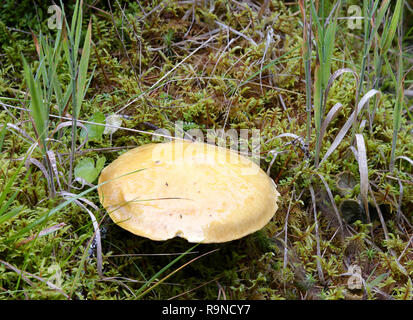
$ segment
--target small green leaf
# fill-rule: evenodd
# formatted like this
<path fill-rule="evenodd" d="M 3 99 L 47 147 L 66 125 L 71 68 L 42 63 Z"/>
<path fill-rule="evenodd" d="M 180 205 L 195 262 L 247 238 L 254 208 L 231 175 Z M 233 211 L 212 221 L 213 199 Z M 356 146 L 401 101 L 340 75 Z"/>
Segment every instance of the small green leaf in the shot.
<path fill-rule="evenodd" d="M 79 161 L 74 170 L 75 177 L 84 179 L 87 183 L 92 183 L 96 180 L 104 166 L 106 159 L 105 157 L 99 157 L 96 162 L 96 167 L 94 159 L 90 158 L 84 158 Z"/>
<path fill-rule="evenodd" d="M 98 170 L 99 174 L 100 172 L 103 168 L 105 164 L 106 159 L 103 155 L 102 157 L 99 157 L 96 162 L 96 170 Z"/>
<path fill-rule="evenodd" d="M 0 217 L 0 224 L 4 223 L 5 221 L 9 220 L 20 213 L 23 209 L 23 206 L 19 206 L 17 207 L 12 209 L 8 212 Z"/>
<path fill-rule="evenodd" d="M 389 273 L 385 273 L 381 274 L 371 281 L 366 283 L 367 286 L 370 287 L 370 288 L 379 286 L 379 284 L 385 280 L 389 275 Z"/>
<path fill-rule="evenodd" d="M 101 112 L 97 112 L 92 115 L 92 117 L 88 119 L 88 122 L 98 123 L 96 125 L 94 124 L 89 123 L 85 124 L 85 125 L 88 130 L 88 140 L 90 140 L 101 141 L 102 137 L 105 127 L 104 125 L 98 125 L 101 124 L 105 124 L 105 117 L 103 113 Z M 86 131 L 82 129 L 80 136 L 84 139 L 86 138 Z"/>

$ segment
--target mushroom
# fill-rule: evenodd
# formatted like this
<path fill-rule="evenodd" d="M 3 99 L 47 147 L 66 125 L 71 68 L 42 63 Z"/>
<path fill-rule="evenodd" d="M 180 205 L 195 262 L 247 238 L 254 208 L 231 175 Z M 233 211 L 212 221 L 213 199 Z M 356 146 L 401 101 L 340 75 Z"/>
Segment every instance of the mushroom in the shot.
<path fill-rule="evenodd" d="M 277 199 L 279 195 L 275 184 L 257 164 L 232 150 L 200 142 L 174 141 L 173 142 L 149 144 L 138 147 L 123 154 L 104 169 L 100 175 L 98 192 L 101 203 L 108 212 L 112 220 L 121 227 L 137 235 L 155 240 L 166 240 L 177 236 L 196 243 L 216 243 L 229 241 L 241 238 L 262 228 L 270 221 L 278 208 Z"/>

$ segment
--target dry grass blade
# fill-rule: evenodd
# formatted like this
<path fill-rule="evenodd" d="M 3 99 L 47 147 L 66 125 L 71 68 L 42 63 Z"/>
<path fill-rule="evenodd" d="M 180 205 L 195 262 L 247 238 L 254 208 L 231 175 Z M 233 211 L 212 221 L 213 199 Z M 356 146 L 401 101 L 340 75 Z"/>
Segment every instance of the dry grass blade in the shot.
<path fill-rule="evenodd" d="M 273 40 L 274 34 L 273 28 L 269 26 L 268 28 L 267 26 L 267 31 L 266 42 L 264 51 L 263 56 L 261 60 L 260 72 L 260 76 L 259 76 L 261 92 L 263 95 L 262 76 L 262 71 L 263 67 L 266 57 L 268 50 L 273 43 L 274 43 L 274 38 Z M 271 76 L 272 78 L 272 74 L 270 71 Z"/>
<path fill-rule="evenodd" d="M 25 162 L 25 166 L 28 171 L 29 169 L 30 163 L 36 166 L 40 169 L 47 181 L 49 189 L 52 194 L 55 194 L 55 190 L 53 190 L 53 187 L 52 178 L 49 174 L 46 168 L 41 162 L 34 158 L 28 158 Z"/>
<path fill-rule="evenodd" d="M 299 141 L 302 147 L 305 148 L 306 148 L 306 145 L 303 139 L 299 136 L 295 134 L 289 133 L 283 133 L 279 135 L 277 135 L 277 136 L 267 140 L 265 143 L 266 144 L 276 139 L 284 137 L 289 137 L 294 139 L 295 140 Z"/>
<path fill-rule="evenodd" d="M 286 152 L 286 150 L 281 151 L 271 150 L 268 153 L 268 157 L 271 153 L 272 157 L 272 158 L 269 164 L 266 172 L 269 177 L 270 175 L 271 169 L 278 155 Z"/>
<path fill-rule="evenodd" d="M 75 177 L 74 181 L 72 182 L 78 182 L 80 185 L 80 187 L 78 187 L 73 184 L 70 187 L 77 190 L 81 190 L 86 186 L 90 187 L 94 187 L 94 185 L 88 182 L 84 179 L 80 177 Z"/>
<path fill-rule="evenodd" d="M 365 211 L 367 216 L 368 222 L 369 223 L 371 222 L 370 217 L 368 205 L 368 192 L 369 188 L 368 169 L 367 157 L 365 144 L 364 139 L 362 134 L 356 134 L 357 154 L 357 159 L 359 168 L 360 178 L 360 192 L 364 206 Z"/>
<path fill-rule="evenodd" d="M 315 223 L 316 241 L 316 246 L 317 246 L 316 250 L 317 254 L 316 260 L 317 268 L 318 273 L 320 282 L 324 284 L 324 275 L 322 269 L 321 263 L 320 261 L 321 257 L 320 242 L 319 229 L 317 215 L 316 202 L 314 190 L 311 184 L 310 184 L 309 188 L 311 195 L 313 207 L 313 211 Z"/>
<path fill-rule="evenodd" d="M 308 146 L 305 144 L 304 140 L 300 136 L 290 133 L 282 133 L 284 134 L 277 135 L 277 136 L 267 140 L 264 144 L 267 144 L 272 141 L 279 138 L 286 137 L 290 137 L 294 139 L 284 145 L 284 148 L 288 145 L 295 143 L 297 140 L 300 144 L 300 148 L 303 152 L 306 158 L 310 157 L 309 156 Z M 272 154 L 272 159 L 270 162 L 266 172 L 269 175 L 272 167 L 279 153 L 280 154 L 286 152 L 285 150 L 279 151 L 274 150 L 270 150 L 267 155 Z"/>
<path fill-rule="evenodd" d="M 338 222 L 341 235 L 341 240 L 344 240 L 344 230 L 341 216 L 335 202 L 334 197 L 328 184 L 324 177 L 320 174 L 317 174 L 323 183 L 327 192 L 335 214 Z"/>
<path fill-rule="evenodd" d="M 27 139 L 31 142 L 35 142 L 35 140 L 31 137 L 30 136 L 26 131 L 11 123 L 7 123 L 6 126 L 6 127 L 14 130 L 18 132 L 23 137 Z"/>
<path fill-rule="evenodd" d="M 114 282 L 120 285 L 129 291 L 130 294 L 133 295 L 134 298 L 136 298 L 136 296 L 131 288 L 122 281 L 117 279 L 114 277 L 109 277 L 107 278 L 103 278 L 102 281 Z"/>
<path fill-rule="evenodd" d="M 180 255 L 164 267 L 154 275 L 147 281 L 146 281 L 144 285 L 137 290 L 137 294 L 139 294 L 138 298 L 140 297 L 148 291 L 149 290 L 144 291 L 150 284 L 158 278 L 158 276 L 159 276 L 171 266 L 178 262 L 180 259 L 188 253 L 192 251 L 200 244 L 198 243 L 187 250 L 186 250 L 186 252 L 185 253 Z M 156 283 L 159 284 L 160 284 L 160 282 Z"/>
<path fill-rule="evenodd" d="M 84 202 L 89 205 L 95 210 L 98 211 L 98 207 L 88 200 L 84 198 L 77 198 L 74 202 L 88 213 L 91 219 L 94 230 L 94 235 L 93 237 L 96 244 L 97 269 L 99 276 L 103 277 L 103 262 L 102 255 L 101 236 L 100 231 L 99 224 L 95 216 L 82 202 Z M 60 193 L 68 200 L 74 198 L 78 195 L 72 193 L 66 192 Z"/>
<path fill-rule="evenodd" d="M 99 125 L 105 125 L 92 122 L 86 122 L 79 120 L 77 120 L 76 123 L 76 127 L 80 127 L 85 130 L 86 135 L 79 146 L 75 149 L 77 153 L 80 149 L 81 150 L 88 140 L 88 130 L 86 126 L 82 123 L 87 123 Z M 67 122 L 60 123 L 55 129 L 56 132 L 66 127 L 70 127 L 74 125 L 72 121 L 65 121 Z M 65 118 L 63 117 L 57 117 L 60 118 Z"/>
<path fill-rule="evenodd" d="M 55 175 L 57 184 L 60 190 L 61 190 L 61 186 L 59 177 L 59 173 L 57 167 L 57 162 L 55 154 L 52 150 L 48 150 L 50 151 L 47 151 L 47 159 L 49 163 L 52 170 L 51 172 Z"/>
<path fill-rule="evenodd" d="M 395 160 L 400 159 L 401 159 L 408 161 L 413 167 L 413 160 L 406 156 L 399 156 L 395 158 Z"/>
<path fill-rule="evenodd" d="M 381 223 L 385 239 L 388 240 L 389 238 L 388 232 L 385 221 L 384 220 L 381 209 L 380 208 L 377 203 L 376 199 L 370 185 L 369 184 L 368 189 L 369 192 L 374 205 L 377 211 L 380 222 Z M 357 136 L 356 137 L 357 139 Z"/>
<path fill-rule="evenodd" d="M 6 261 L 0 260 L 0 264 L 1 263 L 7 267 L 9 269 L 15 272 L 21 276 L 25 282 L 27 282 L 30 286 L 34 287 L 35 286 L 34 283 L 25 276 L 26 272 L 24 272 L 8 263 Z"/>
<path fill-rule="evenodd" d="M 66 224 L 64 223 L 60 223 L 42 230 L 34 235 L 28 237 L 24 239 L 23 239 L 17 243 L 16 242 L 16 247 L 26 244 L 38 238 L 42 237 L 59 230 L 66 226 Z"/>
<path fill-rule="evenodd" d="M 11 118 L 17 122 L 19 120 L 16 117 L 8 108 L 10 105 L 6 104 L 1 102 L 1 99 L 8 99 L 4 97 L 0 97 L 0 105 L 4 110 Z"/>
<path fill-rule="evenodd" d="M 330 123 L 336 116 L 343 106 L 341 103 L 336 103 L 330 110 L 327 115 L 323 122 L 319 133 L 320 137 L 320 142 L 322 142 L 323 138 L 327 128 Z M 319 154 L 321 146 L 321 143 L 317 145 L 317 154 Z"/>
<path fill-rule="evenodd" d="M 331 155 L 341 142 L 351 127 L 353 123 L 357 118 L 359 114 L 365 105 L 366 105 L 370 98 L 377 94 L 381 94 L 378 90 L 372 89 L 366 93 L 360 101 L 357 106 L 357 109 L 353 111 L 353 112 L 350 116 L 337 135 L 335 139 L 330 147 L 319 164 L 320 165 Z"/>
<path fill-rule="evenodd" d="M 340 76 L 345 73 L 352 73 L 356 81 L 356 88 L 358 87 L 359 79 L 359 78 L 356 72 L 353 70 L 349 68 L 341 68 L 333 73 L 328 81 L 328 83 L 325 92 L 325 99 L 327 99 L 329 91 L 334 81 Z"/>
<path fill-rule="evenodd" d="M 409 238 L 409 242 L 408 240 L 407 244 L 403 250 L 400 254 L 398 258 L 396 259 L 400 260 L 403 257 L 407 250 L 409 246 L 412 246 L 413 248 L 413 235 Z"/>
<path fill-rule="evenodd" d="M 291 208 L 292 201 L 295 195 L 295 185 L 291 195 L 288 207 L 287 212 L 285 219 L 284 230 L 284 250 L 283 267 L 284 269 L 287 268 L 288 260 L 288 225 L 289 215 Z"/>
<path fill-rule="evenodd" d="M 312 39 L 311 28 L 312 20 L 312 16 L 310 13 L 309 22 L 307 22 L 307 17 L 304 0 L 300 0 L 299 5 L 301 13 L 303 20 L 303 30 L 302 53 L 304 61 L 305 71 L 306 95 L 307 130 L 306 141 L 309 145 L 311 134 L 312 125 L 311 127 L 311 111 L 312 107 L 311 105 L 312 97 L 311 86 L 312 88 L 311 65 Z"/>
<path fill-rule="evenodd" d="M 228 30 L 237 35 L 245 39 L 250 42 L 253 46 L 257 46 L 257 44 L 253 39 L 238 31 L 234 29 L 229 26 L 228 26 L 221 22 L 217 21 L 214 22 L 218 25 L 218 26 Z"/>

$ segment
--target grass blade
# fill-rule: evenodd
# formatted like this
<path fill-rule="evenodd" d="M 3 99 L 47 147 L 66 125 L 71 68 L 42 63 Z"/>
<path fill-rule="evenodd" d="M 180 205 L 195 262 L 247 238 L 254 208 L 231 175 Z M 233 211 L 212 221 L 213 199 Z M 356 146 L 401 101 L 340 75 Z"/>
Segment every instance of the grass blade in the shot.
<path fill-rule="evenodd" d="M 136 293 L 139 299 L 141 297 L 148 292 L 153 289 L 153 287 L 148 289 L 144 293 L 143 291 L 154 281 L 163 273 L 170 267 L 176 263 L 182 258 L 196 248 L 199 244 L 200 243 L 197 243 L 182 254 L 180 255 L 169 263 L 159 271 L 155 274 L 142 286 L 138 289 Z M 156 283 L 155 286 L 157 285 Z"/>
<path fill-rule="evenodd" d="M 19 193 L 19 190 L 18 190 L 13 193 L 13 194 L 7 201 L 5 204 L 1 204 L 0 211 L 0 218 L 3 215 L 13 202 Z"/>
<path fill-rule="evenodd" d="M 27 83 L 29 90 L 31 98 L 30 108 L 32 117 L 34 122 L 34 129 L 38 138 L 39 138 L 41 150 L 45 153 L 46 151 L 46 146 L 45 142 L 46 136 L 46 132 L 48 124 L 48 111 L 45 106 L 43 102 L 43 92 L 38 82 L 35 80 L 28 64 L 24 57 L 22 55 L 23 62 L 25 79 Z"/>
<path fill-rule="evenodd" d="M 317 269 L 319 278 L 322 284 L 323 282 L 324 284 L 324 276 L 321 263 L 320 261 L 321 257 L 320 240 L 319 232 L 319 228 L 317 216 L 316 202 L 314 190 L 311 184 L 310 183 L 309 188 L 311 194 L 313 211 L 315 224 L 316 242 L 316 254 L 317 252 L 316 261 Z"/>
<path fill-rule="evenodd" d="M 350 116 L 337 135 L 335 139 L 330 147 L 327 151 L 323 158 L 320 162 L 319 165 L 325 161 L 337 147 L 341 142 L 353 124 L 355 120 L 363 108 L 367 103 L 371 97 L 377 94 L 381 94 L 378 90 L 372 89 L 370 91 L 365 94 L 358 104 L 357 107 Z"/>
<path fill-rule="evenodd" d="M 1 153 L 3 148 L 5 135 L 7 130 L 7 125 L 3 125 L 2 130 L 0 132 L 0 153 Z"/>
<path fill-rule="evenodd" d="M 369 181 L 368 176 L 368 167 L 366 149 L 365 142 L 362 134 L 356 134 L 357 154 L 357 159 L 359 168 L 360 178 L 360 192 L 362 199 L 367 218 L 369 223 L 371 222 L 369 213 L 368 202 Z"/>
<path fill-rule="evenodd" d="M 400 24 L 398 30 L 399 30 L 398 41 L 399 52 L 397 74 L 397 81 L 395 84 L 397 93 L 396 94 L 396 98 L 394 110 L 393 115 L 393 133 L 391 153 L 389 169 L 392 172 L 394 168 L 395 157 L 397 142 L 397 137 L 400 127 L 402 114 L 401 113 L 403 104 L 404 96 L 404 86 L 405 76 L 403 76 L 403 52 L 402 45 L 403 47 L 402 40 L 402 27 Z M 400 15 L 403 14 L 401 10 Z"/>
<path fill-rule="evenodd" d="M 314 20 L 316 20 L 317 30 L 316 36 L 317 50 L 315 70 L 314 95 L 314 116 L 316 135 L 316 148 L 314 164 L 317 168 L 319 161 L 319 151 L 321 147 L 321 135 L 320 135 L 323 118 L 327 100 L 326 92 L 331 72 L 331 66 L 335 42 L 335 38 L 337 29 L 337 18 L 338 8 L 341 2 L 342 1 L 337 2 L 331 11 L 326 23 L 321 24 L 320 20 L 324 18 L 324 1 L 321 6 L 322 18 L 318 16 L 313 2 L 311 0 L 311 12 Z"/>
<path fill-rule="evenodd" d="M 74 12 L 72 18 L 72 20 L 70 32 L 71 39 L 75 40 L 74 41 L 74 44 L 73 49 L 75 62 L 77 60 L 77 56 L 80 42 L 81 35 L 82 19 L 82 13 L 83 1 L 81 0 L 80 3 L 76 1 Z"/>
<path fill-rule="evenodd" d="M 342 104 L 341 103 L 337 103 L 332 107 L 325 118 L 322 125 L 320 129 L 319 135 L 319 139 L 320 143 L 316 145 L 316 154 L 319 154 L 322 140 L 323 140 L 324 135 L 329 124 L 336 116 L 341 109 L 342 108 Z"/>
<path fill-rule="evenodd" d="M 312 19 L 310 14 L 309 21 L 307 23 L 307 17 L 304 0 L 300 0 L 299 3 L 301 14 L 303 18 L 303 30 L 302 53 L 304 61 L 305 74 L 306 92 L 306 104 L 307 122 L 306 124 L 307 128 L 306 143 L 308 146 L 311 136 L 312 127 L 311 122 L 311 110 L 312 108 L 311 103 L 312 99 L 311 84 L 312 80 L 311 75 L 311 66 L 312 38 L 311 27 Z"/>
<path fill-rule="evenodd" d="M 3 203 L 10 191 L 13 184 L 22 168 L 25 163 L 25 161 L 31 152 L 31 150 L 29 150 L 26 155 L 24 159 L 22 160 L 14 173 L 10 179 L 8 180 L 6 185 L 0 195 L 0 206 L 3 206 Z"/>
<path fill-rule="evenodd" d="M 79 69 L 77 81 L 77 102 L 76 104 L 77 110 L 76 114 L 79 114 L 81 105 L 87 90 L 87 85 L 86 87 L 87 79 L 87 73 L 89 61 L 90 54 L 91 40 L 91 22 L 90 20 L 87 30 L 83 48 L 81 58 L 79 64 Z"/>
<path fill-rule="evenodd" d="M 203 254 L 187 262 L 169 274 L 157 282 L 151 287 L 146 290 L 137 297 L 138 299 L 142 297 L 147 293 L 152 290 L 156 287 L 164 282 L 170 277 L 177 272 L 181 270 L 186 266 L 203 257 L 219 250 L 219 248 L 217 248 Z M 195 245 L 194 247 L 190 248 L 190 250 L 192 250 L 197 246 Z M 189 250 L 188 253 L 190 252 Z M 184 255 L 183 253 L 182 256 Z"/>
<path fill-rule="evenodd" d="M 401 18 L 402 9 L 402 5 L 403 1 L 401 0 L 397 0 L 397 1 L 391 21 L 388 25 L 386 20 L 386 23 L 384 29 L 383 35 L 380 40 L 380 44 L 381 52 L 382 54 L 386 54 L 390 47 L 394 38 L 397 28 L 398 25 Z"/>
<path fill-rule="evenodd" d="M 1 224 L 17 215 L 23 210 L 23 207 L 21 206 L 14 208 L 8 212 L 0 216 L 0 224 Z"/>

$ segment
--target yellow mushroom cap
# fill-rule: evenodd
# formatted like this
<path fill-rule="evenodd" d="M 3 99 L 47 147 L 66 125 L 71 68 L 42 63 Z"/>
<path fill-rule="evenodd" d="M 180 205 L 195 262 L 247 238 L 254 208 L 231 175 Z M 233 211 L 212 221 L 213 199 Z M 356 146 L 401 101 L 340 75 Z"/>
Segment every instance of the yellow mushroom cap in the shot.
<path fill-rule="evenodd" d="M 98 188 L 100 200 L 114 222 L 123 228 L 137 235 L 156 240 L 165 240 L 178 236 L 197 243 L 217 243 L 238 239 L 262 228 L 269 222 L 278 208 L 277 203 L 278 194 L 275 184 L 258 165 L 232 150 L 199 142 L 175 141 L 165 143 L 149 144 L 138 147 L 123 154 L 103 170 L 99 179 L 99 184 L 106 182 Z"/>

